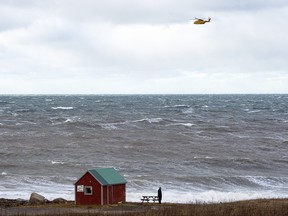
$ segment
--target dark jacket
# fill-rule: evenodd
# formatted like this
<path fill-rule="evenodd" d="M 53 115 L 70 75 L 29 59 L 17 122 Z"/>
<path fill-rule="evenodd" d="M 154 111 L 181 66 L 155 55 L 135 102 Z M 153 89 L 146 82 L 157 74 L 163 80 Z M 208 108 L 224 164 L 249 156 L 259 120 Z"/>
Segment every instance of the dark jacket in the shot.
<path fill-rule="evenodd" d="M 158 190 L 158 199 L 161 200 L 162 200 L 162 192 L 160 187 Z"/>

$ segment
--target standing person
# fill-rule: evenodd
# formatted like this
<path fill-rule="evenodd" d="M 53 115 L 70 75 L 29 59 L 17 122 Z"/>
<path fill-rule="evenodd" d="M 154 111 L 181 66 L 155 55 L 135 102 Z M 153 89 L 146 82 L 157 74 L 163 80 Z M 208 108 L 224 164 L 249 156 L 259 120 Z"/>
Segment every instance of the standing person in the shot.
<path fill-rule="evenodd" d="M 161 204 L 162 196 L 162 192 L 161 187 L 159 187 L 158 192 L 158 198 L 159 204 Z"/>

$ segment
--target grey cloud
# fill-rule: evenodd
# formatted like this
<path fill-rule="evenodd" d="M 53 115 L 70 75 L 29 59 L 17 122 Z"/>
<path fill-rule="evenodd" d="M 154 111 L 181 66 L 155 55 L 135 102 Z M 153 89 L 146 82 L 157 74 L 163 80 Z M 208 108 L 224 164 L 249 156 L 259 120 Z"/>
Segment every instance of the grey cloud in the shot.
<path fill-rule="evenodd" d="M 212 82 L 216 79 L 227 76 L 236 82 L 239 76 L 243 82 L 249 79 L 248 73 L 255 77 L 264 72 L 268 78 L 274 74 L 279 80 L 288 67 L 286 46 L 288 46 L 286 21 L 288 7 L 281 7 L 286 3 L 282 1 L 242 1 L 234 2 L 221 0 L 216 2 L 211 0 L 206 1 L 166 0 L 130 1 L 126 0 L 94 1 L 63 0 L 45 1 L 32 0 L 28 1 L 2 1 L 0 3 L 0 76 L 15 78 L 19 80 L 25 77 L 31 83 L 36 79 L 50 80 L 63 79 L 64 84 L 68 79 L 73 83 L 78 83 L 77 80 L 86 80 L 93 87 L 93 82 L 97 82 L 113 80 L 114 85 L 123 82 L 122 88 L 129 93 L 129 85 L 137 86 L 143 82 L 150 84 L 155 80 L 163 82 L 163 93 L 173 84 L 181 86 L 182 81 L 189 90 L 189 82 L 195 79 L 201 81 L 205 80 L 205 76 Z M 212 22 L 203 26 L 195 26 L 190 19 L 195 16 L 212 16 Z M 155 88 L 160 91 L 160 87 L 155 84 Z M 121 82 L 117 82 L 118 77 Z M 153 94 L 153 89 L 149 90 Z"/>
<path fill-rule="evenodd" d="M 173 0 L 149 0 L 145 1 L 135 0 L 111 0 L 103 1 L 85 0 L 81 1 L 77 0 L 51 0 L 47 1 L 27 0 L 20 1 L 10 0 L 1 1 L 2 5 L 15 8 L 33 11 L 37 10 L 46 13 L 56 16 L 63 16 L 76 22 L 80 22 L 95 21 L 102 22 L 102 21 L 121 24 L 126 23 L 134 23 L 165 24 L 182 22 L 186 22 L 197 16 L 205 17 L 214 12 L 229 11 L 246 11 L 259 10 L 267 8 L 282 7 L 288 4 L 283 0 L 270 0 L 262 1 L 258 0 L 252 1 L 247 0 L 243 1 L 236 1 L 220 0 L 216 2 L 213 0 L 201 1 L 181 0 L 177 1 Z"/>

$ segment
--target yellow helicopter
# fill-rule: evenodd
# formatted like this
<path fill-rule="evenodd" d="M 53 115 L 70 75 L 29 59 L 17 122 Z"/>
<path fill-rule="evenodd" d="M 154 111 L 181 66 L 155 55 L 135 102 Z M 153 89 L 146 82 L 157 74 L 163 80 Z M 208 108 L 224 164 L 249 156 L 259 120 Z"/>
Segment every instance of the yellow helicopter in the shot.
<path fill-rule="evenodd" d="M 194 24 L 205 24 L 206 22 L 210 22 L 211 18 L 209 16 L 207 20 L 196 18 L 195 17 L 196 21 L 194 21 Z"/>

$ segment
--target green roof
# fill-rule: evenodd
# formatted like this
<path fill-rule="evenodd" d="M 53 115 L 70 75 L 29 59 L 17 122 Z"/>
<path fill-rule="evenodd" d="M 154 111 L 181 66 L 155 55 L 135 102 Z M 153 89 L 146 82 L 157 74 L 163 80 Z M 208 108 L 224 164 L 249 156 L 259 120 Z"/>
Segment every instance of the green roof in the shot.
<path fill-rule="evenodd" d="M 127 183 L 125 179 L 113 168 L 95 168 L 97 169 L 92 169 L 88 170 L 89 173 L 103 185 L 110 185 L 121 184 L 125 184 Z"/>

